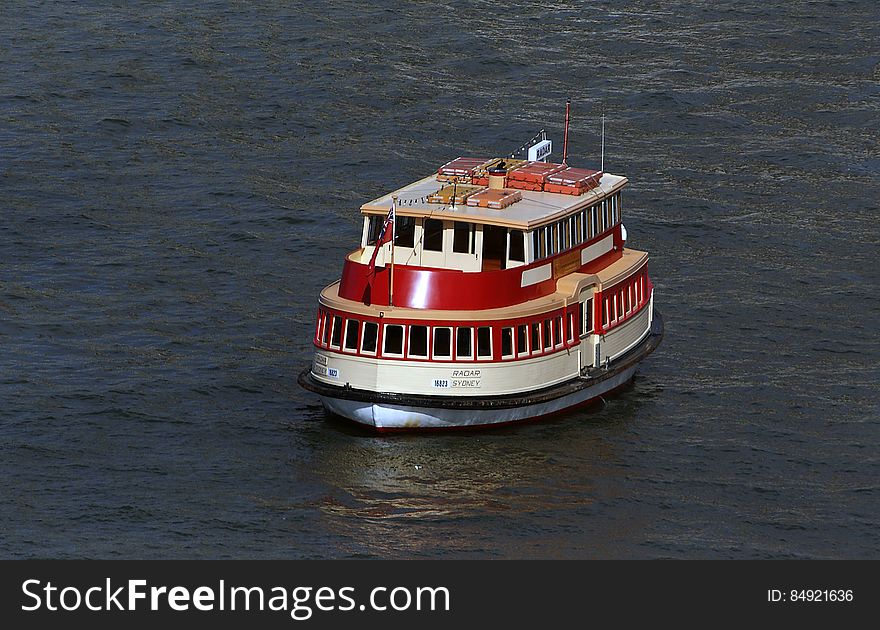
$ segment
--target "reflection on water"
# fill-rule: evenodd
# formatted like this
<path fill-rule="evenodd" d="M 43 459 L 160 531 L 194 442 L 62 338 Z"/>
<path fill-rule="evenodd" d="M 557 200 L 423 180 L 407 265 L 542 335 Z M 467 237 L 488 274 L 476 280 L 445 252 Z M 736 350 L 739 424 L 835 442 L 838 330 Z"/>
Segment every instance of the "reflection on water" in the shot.
<path fill-rule="evenodd" d="M 615 445 L 602 434 L 622 432 L 637 414 L 638 404 L 631 404 L 610 414 L 599 405 L 545 423 L 490 431 L 458 433 L 370 436 L 339 421 L 328 422 L 322 445 L 315 445 L 314 475 L 335 490 L 319 503 L 325 526 L 337 534 L 358 541 L 362 555 L 431 556 L 444 546 L 454 555 L 497 550 L 499 541 L 492 539 L 492 527 L 510 528 L 510 521 L 567 519 L 579 509 L 616 498 L 622 490 L 611 472 L 617 458 Z"/>

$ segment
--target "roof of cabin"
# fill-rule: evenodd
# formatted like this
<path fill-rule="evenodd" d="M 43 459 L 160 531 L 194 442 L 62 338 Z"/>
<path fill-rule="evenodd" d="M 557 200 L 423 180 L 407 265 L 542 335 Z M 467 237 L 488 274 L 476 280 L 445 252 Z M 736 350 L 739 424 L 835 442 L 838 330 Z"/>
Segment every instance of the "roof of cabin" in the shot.
<path fill-rule="evenodd" d="M 427 217 L 503 226 L 526 230 L 551 222 L 568 214 L 579 208 L 590 206 L 610 193 L 618 191 L 628 183 L 626 177 L 603 173 L 597 187 L 577 195 L 527 190 L 517 190 L 523 198 L 502 209 L 473 206 L 459 203 L 454 206 L 428 202 L 427 197 L 450 184 L 445 181 L 438 181 L 434 174 L 395 190 L 363 205 L 360 211 L 365 214 L 387 214 L 390 208 L 392 195 L 398 196 L 397 216 Z"/>

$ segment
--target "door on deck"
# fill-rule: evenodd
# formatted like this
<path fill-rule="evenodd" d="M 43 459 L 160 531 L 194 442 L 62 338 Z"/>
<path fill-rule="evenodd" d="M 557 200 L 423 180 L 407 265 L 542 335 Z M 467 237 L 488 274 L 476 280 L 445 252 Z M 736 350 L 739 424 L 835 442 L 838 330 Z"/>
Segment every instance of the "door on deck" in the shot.
<path fill-rule="evenodd" d="M 597 365 L 596 356 L 596 347 L 598 343 L 593 333 L 594 329 L 595 315 L 593 310 L 595 301 L 594 296 L 594 287 L 591 287 L 582 289 L 579 296 L 580 314 L 580 366 L 581 370 L 588 367 L 592 367 Z"/>
<path fill-rule="evenodd" d="M 482 271 L 500 270 L 505 268 L 507 229 L 501 227 L 489 225 L 483 225 L 482 254 Z"/>

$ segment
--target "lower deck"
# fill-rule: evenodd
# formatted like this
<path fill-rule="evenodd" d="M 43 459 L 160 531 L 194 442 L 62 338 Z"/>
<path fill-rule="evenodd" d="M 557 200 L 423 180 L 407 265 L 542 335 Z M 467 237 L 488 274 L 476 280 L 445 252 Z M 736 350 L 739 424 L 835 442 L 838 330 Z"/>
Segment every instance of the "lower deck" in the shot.
<path fill-rule="evenodd" d="M 375 391 L 328 385 L 317 380 L 311 370 L 304 371 L 298 380 L 302 386 L 318 394 L 328 412 L 380 431 L 443 430 L 506 425 L 539 419 L 558 414 L 586 405 L 627 385 L 633 377 L 640 362 L 658 346 L 663 336 L 663 321 L 659 316 L 653 317 L 650 329 L 639 341 L 612 361 L 608 361 L 601 367 L 587 369 L 560 384 L 526 392 L 518 392 L 507 395 L 472 395 L 454 395 L 450 392 L 425 395 Z"/>
<path fill-rule="evenodd" d="M 548 317 L 528 323 L 492 325 L 489 321 L 483 326 L 461 321 L 454 325 L 439 325 L 390 323 L 381 325 L 382 342 L 378 341 L 372 354 L 344 352 L 345 336 L 340 332 L 338 349 L 331 344 L 316 349 L 312 370 L 313 377 L 318 381 L 330 385 L 368 391 L 421 395 L 484 396 L 502 395 L 537 390 L 562 383 L 616 359 L 630 350 L 649 334 L 653 317 L 653 300 L 651 295 L 614 327 L 597 329 L 592 326 L 595 299 L 592 293 L 585 300 Z M 365 325 L 357 320 L 347 319 L 356 322 L 352 330 Z"/>

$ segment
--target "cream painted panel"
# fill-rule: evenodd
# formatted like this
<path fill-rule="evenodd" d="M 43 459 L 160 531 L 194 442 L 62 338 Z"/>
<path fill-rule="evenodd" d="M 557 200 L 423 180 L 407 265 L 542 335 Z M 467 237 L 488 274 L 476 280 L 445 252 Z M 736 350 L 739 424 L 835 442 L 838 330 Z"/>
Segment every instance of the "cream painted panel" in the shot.
<path fill-rule="evenodd" d="M 521 361 L 498 363 L 432 363 L 380 360 L 322 352 L 317 353 L 326 357 L 326 367 L 319 359 L 313 366 L 313 372 L 317 380 L 336 385 L 349 384 L 352 388 L 403 393 L 441 395 L 484 395 L 507 394 L 537 389 L 568 380 L 578 374 L 578 351 L 574 348 L 557 354 Z"/>
<path fill-rule="evenodd" d="M 549 263 L 538 267 L 522 271 L 521 283 L 521 287 L 527 287 L 549 279 L 552 277 L 552 264 Z"/>
<path fill-rule="evenodd" d="M 644 308 L 640 313 L 622 325 L 616 328 L 601 338 L 601 345 L 602 361 L 609 357 L 612 361 L 618 356 L 627 351 L 641 339 L 649 328 L 650 324 L 649 318 L 650 306 Z"/>
<path fill-rule="evenodd" d="M 608 237 L 581 250 L 581 265 L 586 264 L 613 249 L 613 235 L 609 235 Z"/>

